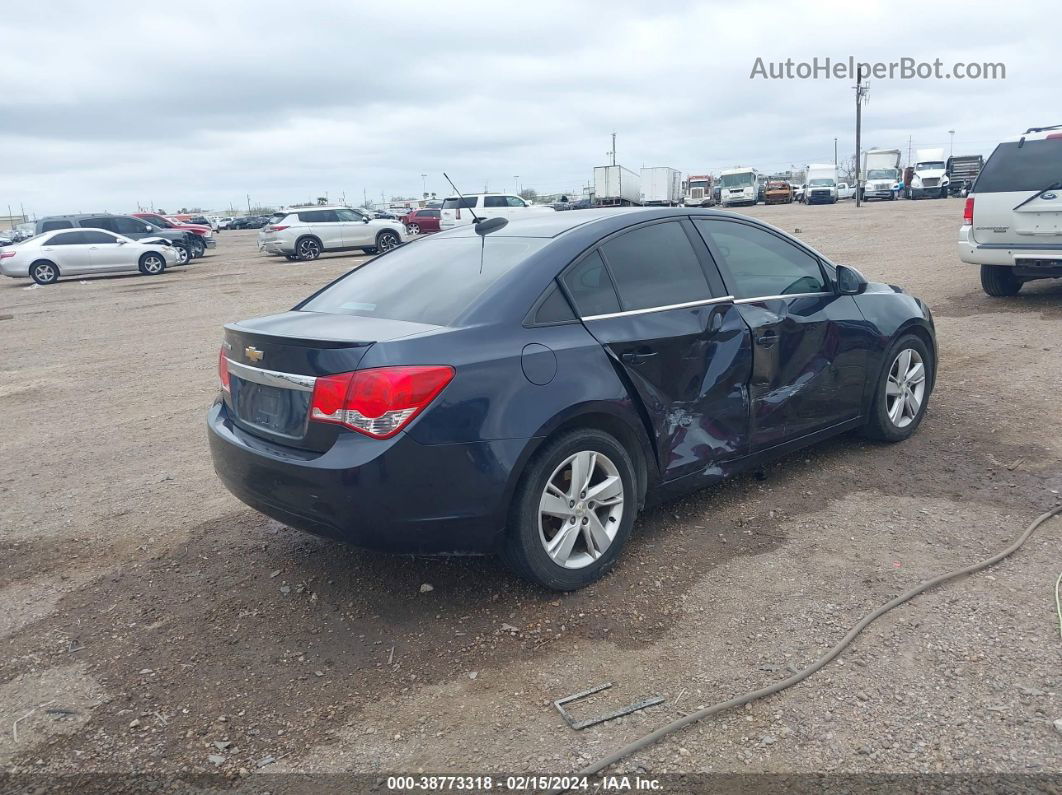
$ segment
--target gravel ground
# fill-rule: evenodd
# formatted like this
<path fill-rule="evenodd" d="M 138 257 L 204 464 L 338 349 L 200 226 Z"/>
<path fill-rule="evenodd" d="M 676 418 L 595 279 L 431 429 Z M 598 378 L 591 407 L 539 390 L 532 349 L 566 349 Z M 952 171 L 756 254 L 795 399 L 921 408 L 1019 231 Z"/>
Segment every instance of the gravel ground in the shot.
<path fill-rule="evenodd" d="M 162 276 L 98 278 L 36 289 L 10 279 L 0 284 L 2 450 L 0 472 L 0 771 L 21 772 L 218 773 L 274 781 L 282 771 L 569 772 L 682 713 L 785 677 L 832 645 L 864 613 L 923 579 L 980 558 L 1009 542 L 1062 491 L 1062 283 L 1034 283 L 1015 299 L 990 299 L 981 292 L 975 268 L 958 263 L 954 243 L 962 202 L 951 200 L 819 207 L 763 206 L 745 211 L 798 234 L 836 260 L 917 293 L 933 307 L 940 341 L 940 378 L 921 431 L 904 444 L 883 447 L 848 435 L 785 459 L 765 470 L 646 512 L 615 572 L 589 589 L 562 597 L 517 582 L 493 559 L 416 559 L 367 553 L 288 530 L 241 505 L 215 481 L 205 443 L 204 414 L 214 395 L 220 326 L 228 321 L 282 309 L 365 258 L 335 255 L 306 265 L 258 255 L 253 232 L 221 232 L 215 253 Z M 877 622 L 837 662 L 795 689 L 688 729 L 620 764 L 619 770 L 648 772 L 1062 772 L 1062 652 L 1052 590 L 1062 564 L 1062 519 L 1045 524 L 1018 555 L 993 569 L 928 593 Z M 571 709 L 582 717 L 660 694 L 665 704 L 579 733 L 566 728 L 550 701 L 607 680 L 616 686 Z"/>

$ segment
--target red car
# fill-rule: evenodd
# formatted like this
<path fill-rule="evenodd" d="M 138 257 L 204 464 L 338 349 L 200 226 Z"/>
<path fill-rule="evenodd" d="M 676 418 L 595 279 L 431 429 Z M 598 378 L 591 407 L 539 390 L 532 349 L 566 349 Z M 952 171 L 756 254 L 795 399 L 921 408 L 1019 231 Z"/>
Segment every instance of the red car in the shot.
<path fill-rule="evenodd" d="M 202 257 L 206 249 L 216 247 L 216 241 L 213 237 L 211 227 L 195 224 L 190 224 L 173 221 L 155 213 L 147 213 L 139 212 L 132 215 L 150 222 L 160 227 L 165 228 L 181 230 L 193 233 L 202 245 L 197 247 L 192 253 L 192 257 Z"/>
<path fill-rule="evenodd" d="M 417 209 L 412 211 L 404 217 L 404 223 L 411 234 L 415 234 L 440 231 L 440 223 L 441 211 L 438 209 Z"/>

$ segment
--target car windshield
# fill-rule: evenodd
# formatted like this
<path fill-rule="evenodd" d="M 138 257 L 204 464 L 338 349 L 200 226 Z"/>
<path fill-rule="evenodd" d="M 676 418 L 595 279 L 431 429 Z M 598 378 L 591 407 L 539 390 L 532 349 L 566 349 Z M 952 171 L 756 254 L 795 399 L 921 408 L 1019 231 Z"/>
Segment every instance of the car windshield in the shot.
<path fill-rule="evenodd" d="M 898 176 L 898 170 L 894 169 L 870 169 L 865 177 L 868 179 L 896 179 Z"/>
<path fill-rule="evenodd" d="M 745 173 L 723 175 L 720 179 L 720 184 L 724 187 L 730 188 L 739 187 L 751 186 L 755 181 L 751 172 L 743 172 Z"/>
<path fill-rule="evenodd" d="M 924 170 L 943 170 L 946 164 L 942 161 L 924 161 L 916 164 L 915 169 L 919 171 Z"/>
<path fill-rule="evenodd" d="M 821 178 L 817 179 L 813 179 L 809 180 L 808 185 L 814 187 L 832 187 L 835 185 L 835 181 L 833 179 L 825 178 Z"/>
<path fill-rule="evenodd" d="M 501 237 L 483 240 L 477 237 L 438 238 L 403 246 L 361 267 L 330 286 L 297 308 L 302 311 L 375 317 L 437 325 L 449 325 L 485 290 L 500 277 L 546 244 L 549 240 L 537 238 Z"/>
<path fill-rule="evenodd" d="M 691 180 L 688 186 L 692 189 L 701 188 L 703 189 L 708 187 L 708 182 L 704 180 Z"/>
<path fill-rule="evenodd" d="M 160 228 L 173 228 L 173 224 L 160 216 L 151 215 L 142 219 Z"/>

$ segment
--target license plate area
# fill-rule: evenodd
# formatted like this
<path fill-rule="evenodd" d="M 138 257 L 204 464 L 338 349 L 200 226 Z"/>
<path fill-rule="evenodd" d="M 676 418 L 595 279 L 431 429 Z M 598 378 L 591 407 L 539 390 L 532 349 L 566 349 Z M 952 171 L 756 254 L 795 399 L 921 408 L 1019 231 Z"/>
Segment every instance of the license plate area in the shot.
<path fill-rule="evenodd" d="M 232 399 L 236 418 L 243 424 L 276 435 L 298 440 L 306 435 L 311 392 L 272 386 L 248 381 L 233 375 L 230 379 Z"/>

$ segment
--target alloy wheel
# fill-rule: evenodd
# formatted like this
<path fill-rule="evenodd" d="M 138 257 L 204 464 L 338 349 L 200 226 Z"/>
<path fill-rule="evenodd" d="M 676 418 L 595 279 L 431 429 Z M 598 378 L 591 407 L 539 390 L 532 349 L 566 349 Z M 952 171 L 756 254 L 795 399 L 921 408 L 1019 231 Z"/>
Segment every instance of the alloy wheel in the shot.
<path fill-rule="evenodd" d="M 303 239 L 298 246 L 298 255 L 301 260 L 312 260 L 317 258 L 320 254 L 320 246 L 315 239 Z"/>
<path fill-rule="evenodd" d="M 163 261 L 157 255 L 150 255 L 144 259 L 144 269 L 149 274 L 156 274 L 161 273 L 164 267 Z"/>
<path fill-rule="evenodd" d="M 187 248 L 183 246 L 176 246 L 175 248 L 177 252 L 177 265 L 185 265 L 189 260 L 190 256 Z"/>
<path fill-rule="evenodd" d="M 41 283 L 50 283 L 56 279 L 56 273 L 54 267 L 49 263 L 42 263 L 35 266 L 33 270 L 33 277 L 36 282 Z"/>
<path fill-rule="evenodd" d="M 386 232 L 381 234 L 378 240 L 378 249 L 382 252 L 386 252 L 398 246 L 399 242 L 397 237 L 394 233 Z"/>
<path fill-rule="evenodd" d="M 905 428 L 918 417 L 925 397 L 926 371 L 922 356 L 916 351 L 910 348 L 905 348 L 899 352 L 891 366 L 885 386 L 886 413 L 890 421 L 898 428 Z"/>
<path fill-rule="evenodd" d="M 539 538 L 548 556 L 559 566 L 570 569 L 579 569 L 590 565 L 604 555 L 613 542 L 620 527 L 624 505 L 624 487 L 618 468 L 605 454 L 594 451 L 581 451 L 570 456 L 558 465 L 546 482 L 539 503 Z"/>
<path fill-rule="evenodd" d="M 416 235 L 420 233 L 419 225 L 413 223 L 408 226 L 408 229 L 411 234 Z"/>

